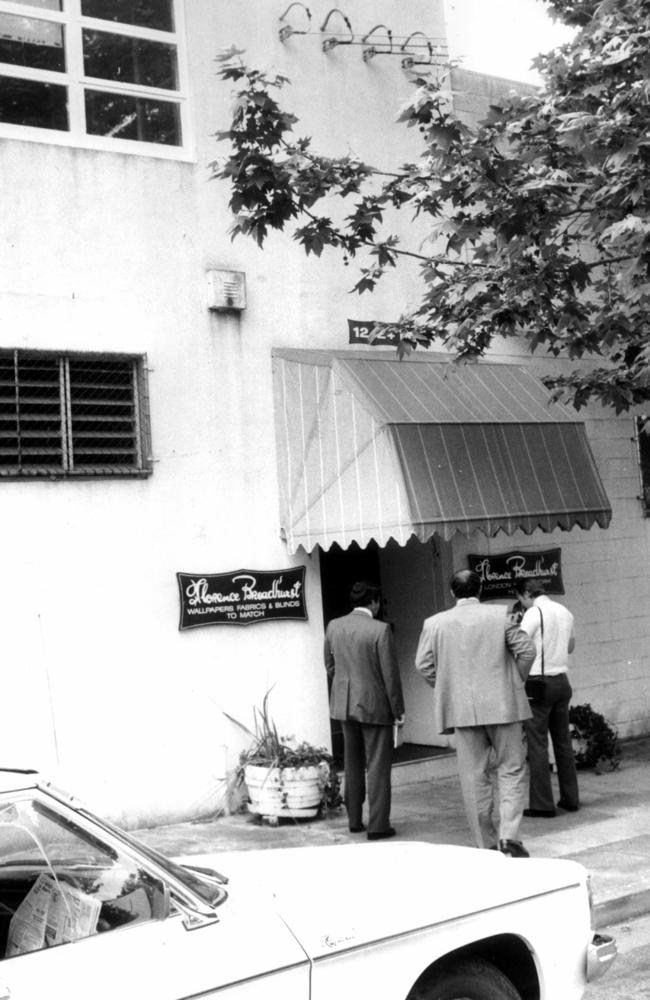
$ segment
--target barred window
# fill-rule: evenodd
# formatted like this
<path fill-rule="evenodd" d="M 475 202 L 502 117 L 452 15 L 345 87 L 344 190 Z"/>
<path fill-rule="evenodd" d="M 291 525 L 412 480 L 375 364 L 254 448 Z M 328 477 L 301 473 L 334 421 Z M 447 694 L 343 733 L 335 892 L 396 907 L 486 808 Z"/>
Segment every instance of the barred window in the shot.
<path fill-rule="evenodd" d="M 136 152 L 150 152 L 174 158 L 185 158 L 189 150 L 186 71 L 181 42 L 181 0 L 0 0 L 0 135 Z"/>
<path fill-rule="evenodd" d="M 0 350 L 0 477 L 47 477 L 145 475 L 151 471 L 149 428 L 144 359 L 140 356 L 85 354 L 61 354 L 23 350 Z"/>
<path fill-rule="evenodd" d="M 635 418 L 636 441 L 639 466 L 641 490 L 640 498 L 645 516 L 650 516 L 650 416 L 644 415 Z"/>

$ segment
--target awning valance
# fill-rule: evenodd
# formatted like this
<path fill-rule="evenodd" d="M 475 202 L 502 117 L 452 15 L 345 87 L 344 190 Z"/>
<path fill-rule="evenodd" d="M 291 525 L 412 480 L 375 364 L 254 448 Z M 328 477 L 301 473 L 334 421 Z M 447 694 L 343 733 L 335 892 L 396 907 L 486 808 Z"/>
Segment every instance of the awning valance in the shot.
<path fill-rule="evenodd" d="M 290 551 L 355 542 L 364 547 L 372 538 L 382 546 L 392 537 L 403 545 L 412 534 L 424 541 L 435 533 L 449 540 L 457 531 L 467 536 L 478 530 L 489 536 L 504 532 L 583 528 L 608 525 L 612 514 L 582 423 L 575 413 L 549 399 L 548 391 L 524 366 L 494 363 L 459 365 L 439 356 L 412 356 L 404 362 L 389 354 L 278 349 L 273 352 L 275 404 L 282 533 Z"/>

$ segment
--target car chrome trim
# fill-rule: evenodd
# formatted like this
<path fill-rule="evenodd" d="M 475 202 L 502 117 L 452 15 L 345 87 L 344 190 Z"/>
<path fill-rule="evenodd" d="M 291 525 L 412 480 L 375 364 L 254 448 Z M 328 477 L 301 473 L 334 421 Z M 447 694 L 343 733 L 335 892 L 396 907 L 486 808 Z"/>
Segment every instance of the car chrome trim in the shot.
<path fill-rule="evenodd" d="M 617 956 L 618 952 L 615 939 L 610 935 L 598 933 L 594 933 L 593 938 L 587 949 L 587 981 L 591 982 L 603 976 L 607 971 Z"/>
<path fill-rule="evenodd" d="M 207 990 L 187 995 L 183 1000 L 201 1000 L 206 997 L 212 997 L 218 993 L 231 991 L 235 987 L 271 979 L 279 975 L 295 970 L 304 969 L 310 966 L 307 956 L 304 961 L 291 963 L 246 977 L 239 978 Z"/>
<path fill-rule="evenodd" d="M 362 950 L 396 940 L 432 931 L 439 927 L 450 924 L 458 920 L 462 920 L 482 915 L 533 899 L 543 896 L 550 896 L 580 887 L 583 883 L 577 882 L 548 890 L 544 889 L 530 895 L 518 898 L 506 900 L 493 906 L 489 906 L 478 910 L 457 913 L 452 916 L 447 916 L 429 924 L 424 924 L 391 934 L 360 941 L 342 948 L 336 949 L 323 938 L 322 945 L 332 947 L 331 952 L 318 955 L 312 958 L 314 963 L 324 962 L 337 958 L 342 955 Z M 508 932 L 523 940 L 520 935 L 514 932 Z"/>
<path fill-rule="evenodd" d="M 175 903 L 176 908 L 180 914 L 183 926 L 186 930 L 190 931 L 220 922 L 219 918 L 215 911 L 208 914 L 196 910 L 185 904 L 180 902 L 176 898 Z"/>

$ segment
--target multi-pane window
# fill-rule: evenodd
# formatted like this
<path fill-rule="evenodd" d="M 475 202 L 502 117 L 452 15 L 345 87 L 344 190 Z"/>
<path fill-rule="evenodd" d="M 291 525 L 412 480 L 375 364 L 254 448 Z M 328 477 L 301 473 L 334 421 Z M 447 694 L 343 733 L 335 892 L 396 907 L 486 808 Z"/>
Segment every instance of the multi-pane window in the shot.
<path fill-rule="evenodd" d="M 650 415 L 643 415 L 635 418 L 636 438 L 640 477 L 642 506 L 645 515 L 650 517 Z"/>
<path fill-rule="evenodd" d="M 94 146 L 143 151 L 142 142 L 158 152 L 179 153 L 187 144 L 187 120 L 182 52 L 179 40 L 179 0 L 0 0 L 0 134 L 72 141 Z"/>
<path fill-rule="evenodd" d="M 80 354 L 60 354 L 22 350 L 0 350 L 0 477 L 106 476 L 147 474 L 151 467 L 148 413 L 144 361 L 140 356 Z"/>

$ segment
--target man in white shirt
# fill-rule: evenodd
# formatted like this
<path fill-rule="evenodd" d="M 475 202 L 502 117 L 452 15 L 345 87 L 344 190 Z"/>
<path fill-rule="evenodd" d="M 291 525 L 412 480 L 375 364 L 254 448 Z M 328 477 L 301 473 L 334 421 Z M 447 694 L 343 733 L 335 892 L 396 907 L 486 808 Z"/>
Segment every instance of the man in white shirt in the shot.
<path fill-rule="evenodd" d="M 533 717 L 524 723 L 528 747 L 529 775 L 529 808 L 523 811 L 525 816 L 550 818 L 556 815 L 548 753 L 548 737 L 550 733 L 554 753 L 559 785 L 558 807 L 574 813 L 579 807 L 579 794 L 576 770 L 570 734 L 569 707 L 572 691 L 568 676 L 568 659 L 574 648 L 574 616 L 562 605 L 553 601 L 545 594 L 543 583 L 533 579 L 525 579 L 517 582 L 516 589 L 525 612 L 520 625 L 535 643 L 536 655 L 526 685 Z"/>

